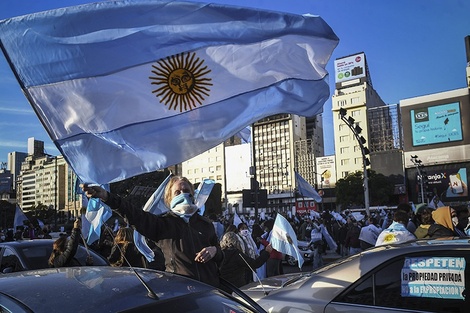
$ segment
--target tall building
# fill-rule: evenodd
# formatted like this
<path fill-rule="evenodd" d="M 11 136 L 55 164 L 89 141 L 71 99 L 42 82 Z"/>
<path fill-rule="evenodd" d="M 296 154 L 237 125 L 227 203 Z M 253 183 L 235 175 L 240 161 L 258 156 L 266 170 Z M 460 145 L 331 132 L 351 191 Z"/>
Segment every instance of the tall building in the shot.
<path fill-rule="evenodd" d="M 372 108 L 385 106 L 385 104 L 373 88 L 364 52 L 341 58 L 335 60 L 335 72 L 336 86 L 335 93 L 332 97 L 332 105 L 336 160 L 336 167 L 337 179 L 345 178 L 349 174 L 358 171 L 363 171 L 363 159 L 362 150 L 358 141 L 349 127 L 341 118 L 339 113 L 340 109 L 345 109 L 347 113 L 348 118 L 354 126 L 359 127 L 362 131 L 360 135 L 366 140 L 366 145 L 371 142 L 371 134 L 369 122 L 369 117 Z"/>
<path fill-rule="evenodd" d="M 259 188 L 267 191 L 267 204 L 258 208 L 263 212 L 279 211 L 284 213 L 290 210 L 295 203 L 295 192 L 296 184 L 294 170 L 301 172 L 311 184 L 315 187 L 315 158 L 324 154 L 322 121 L 320 116 L 307 119 L 299 116 L 288 114 L 279 114 L 262 119 L 252 125 L 252 142 L 243 144 L 238 137 L 233 137 L 222 144 L 182 163 L 182 174 L 195 184 L 205 178 L 211 178 L 222 185 L 223 201 L 228 209 L 235 207 L 238 213 L 245 213 L 252 212 L 252 205 L 243 202 L 242 191 L 248 189 L 253 189 L 252 181 L 256 179 Z"/>
<path fill-rule="evenodd" d="M 65 177 L 66 163 L 62 156 L 57 157 L 28 155 L 22 166 L 18 182 L 17 192 L 18 202 L 21 208 L 26 211 L 40 204 L 57 208 L 61 208 L 65 207 Z"/>
<path fill-rule="evenodd" d="M 28 148 L 28 155 L 39 156 L 44 155 L 44 143 L 43 141 L 35 140 L 34 137 L 29 137 L 28 140 L 27 146 Z"/>
<path fill-rule="evenodd" d="M 404 162 L 410 200 L 417 203 L 430 201 L 436 196 L 447 204 L 469 203 L 469 197 L 468 186 L 470 174 L 470 128 L 466 127 L 470 124 L 470 89 L 467 87 L 459 89 L 406 99 L 400 101 L 403 128 L 403 132 L 410 135 L 404 137 Z"/>
<path fill-rule="evenodd" d="M 254 164 L 256 168 L 256 179 L 259 183 L 259 189 L 267 189 L 268 201 L 268 211 L 289 212 L 295 204 L 295 192 L 296 186 L 295 171 L 299 172 L 312 186 L 316 186 L 315 175 L 315 158 L 324 154 L 323 140 L 323 131 L 321 125 L 321 115 L 308 119 L 300 116 L 288 114 L 279 114 L 260 120 L 254 124 Z"/>
<path fill-rule="evenodd" d="M 25 212 L 39 205 L 44 205 L 57 211 L 61 217 L 66 218 L 75 217 L 79 216 L 82 208 L 81 197 L 75 193 L 75 189 L 76 175 L 67 164 L 62 156 L 52 156 L 44 153 L 44 143 L 33 138 L 28 138 L 28 154 L 15 152 L 9 154 L 9 166 L 13 169 L 19 168 L 19 172 L 15 181 L 16 187 L 17 203 Z M 21 166 L 17 165 L 21 160 Z"/>
<path fill-rule="evenodd" d="M 189 179 L 193 184 L 199 183 L 206 179 L 213 179 L 216 183 L 225 184 L 224 177 L 224 172 L 225 168 L 224 163 L 224 143 L 223 143 L 211 149 L 182 163 L 182 175 Z M 224 190 L 224 187 L 221 188 Z"/>
<path fill-rule="evenodd" d="M 23 152 L 10 152 L 9 154 L 8 152 L 7 163 L 7 168 L 11 173 L 13 176 L 12 184 L 12 189 L 16 189 L 16 182 L 17 178 L 20 173 L 21 169 L 21 165 L 22 163 L 26 158 L 28 154 Z"/>

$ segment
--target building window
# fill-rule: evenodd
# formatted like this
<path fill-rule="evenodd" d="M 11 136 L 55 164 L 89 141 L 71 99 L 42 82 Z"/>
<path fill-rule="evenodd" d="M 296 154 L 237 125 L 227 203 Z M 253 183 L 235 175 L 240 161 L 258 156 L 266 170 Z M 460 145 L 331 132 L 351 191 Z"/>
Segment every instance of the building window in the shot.
<path fill-rule="evenodd" d="M 340 154 L 344 154 L 349 153 L 349 147 L 341 147 L 340 150 Z"/>
<path fill-rule="evenodd" d="M 338 106 L 342 107 L 346 105 L 347 105 L 347 101 L 345 98 L 344 100 L 340 100 L 336 103 L 338 103 Z"/>
<path fill-rule="evenodd" d="M 354 117 L 360 116 L 360 110 L 354 110 L 351 112 L 351 116 Z"/>
<path fill-rule="evenodd" d="M 340 136 L 339 139 L 340 142 L 348 142 L 349 140 L 349 135 L 342 135 L 344 136 Z"/>
<path fill-rule="evenodd" d="M 349 163 L 349 159 L 343 159 L 342 158 L 341 163 L 342 166 L 350 164 Z"/>
<path fill-rule="evenodd" d="M 360 102 L 360 97 L 355 97 L 351 98 L 351 104 L 356 104 Z"/>
<path fill-rule="evenodd" d="M 348 176 L 349 172 L 347 171 L 343 171 L 342 174 L 343 179 L 344 178 Z"/>

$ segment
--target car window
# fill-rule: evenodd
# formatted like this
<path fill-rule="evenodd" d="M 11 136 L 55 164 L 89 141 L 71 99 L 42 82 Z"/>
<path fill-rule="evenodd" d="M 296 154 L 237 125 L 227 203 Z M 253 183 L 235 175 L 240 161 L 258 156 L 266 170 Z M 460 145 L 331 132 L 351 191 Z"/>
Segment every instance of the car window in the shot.
<path fill-rule="evenodd" d="M 39 269 L 48 267 L 48 260 L 51 254 L 52 250 L 52 246 L 37 245 L 35 246 L 25 247 L 22 251 L 22 253 L 29 269 Z"/>
<path fill-rule="evenodd" d="M 6 273 L 13 272 L 21 271 L 23 268 L 19 259 L 13 250 L 8 247 L 4 247 L 3 254 L 1 259 L 0 270 L 2 273 Z"/>
<path fill-rule="evenodd" d="M 470 259 L 470 251 L 450 251 L 435 253 L 423 253 L 399 257 L 379 266 L 335 299 L 334 302 L 338 302 L 371 306 L 409 310 L 416 310 L 434 312 L 468 312 L 469 302 L 466 297 L 468 292 L 470 270 L 468 266 Z"/>
<path fill-rule="evenodd" d="M 89 248 L 87 253 L 87 249 L 83 245 L 79 245 L 76 253 L 74 258 L 78 261 L 78 263 L 82 266 L 86 265 L 86 260 L 88 256 L 88 252 L 93 258 L 93 265 L 98 266 L 103 266 L 108 265 L 108 264 L 107 260 L 102 257 L 98 254 Z"/>

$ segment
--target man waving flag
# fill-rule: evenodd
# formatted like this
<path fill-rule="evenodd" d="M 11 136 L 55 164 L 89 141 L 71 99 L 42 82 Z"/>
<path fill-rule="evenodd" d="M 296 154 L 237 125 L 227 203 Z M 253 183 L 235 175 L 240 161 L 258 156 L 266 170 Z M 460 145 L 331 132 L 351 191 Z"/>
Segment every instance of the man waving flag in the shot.
<path fill-rule="evenodd" d="M 325 68 L 339 39 L 320 16 L 291 14 L 214 4 L 178 1 L 143 0 L 139 1 L 105 1 L 32 14 L 0 21 L 0 38 L 2 49 L 24 92 L 51 138 L 80 179 L 88 183 L 106 184 L 182 162 L 214 147 L 259 119 L 275 114 L 284 113 L 312 116 L 322 112 L 323 105 L 329 97 L 328 74 Z"/>

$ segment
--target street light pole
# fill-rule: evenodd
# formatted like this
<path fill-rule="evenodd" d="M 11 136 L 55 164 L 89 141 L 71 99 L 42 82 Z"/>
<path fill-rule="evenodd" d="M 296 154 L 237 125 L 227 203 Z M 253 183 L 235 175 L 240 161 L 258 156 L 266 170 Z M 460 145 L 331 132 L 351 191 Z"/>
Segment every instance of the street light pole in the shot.
<path fill-rule="evenodd" d="M 418 175 L 417 177 L 418 177 L 420 181 L 421 199 L 421 203 L 425 203 L 424 194 L 424 188 L 423 175 L 421 170 L 420 167 L 423 167 L 422 162 L 418 157 L 417 155 L 413 155 L 415 156 L 411 156 L 411 161 L 414 165 L 417 171 Z"/>
<path fill-rule="evenodd" d="M 356 125 L 353 117 L 346 117 L 347 110 L 343 108 L 340 108 L 339 112 L 341 120 L 348 126 L 353 133 L 360 146 L 361 150 L 363 165 L 363 176 L 364 198 L 364 202 L 366 213 L 370 217 L 369 188 L 368 183 L 368 179 L 367 166 L 370 165 L 370 160 L 365 156 L 371 152 L 364 145 L 367 141 L 363 136 L 359 136 L 363 129 L 358 125 Z"/>

